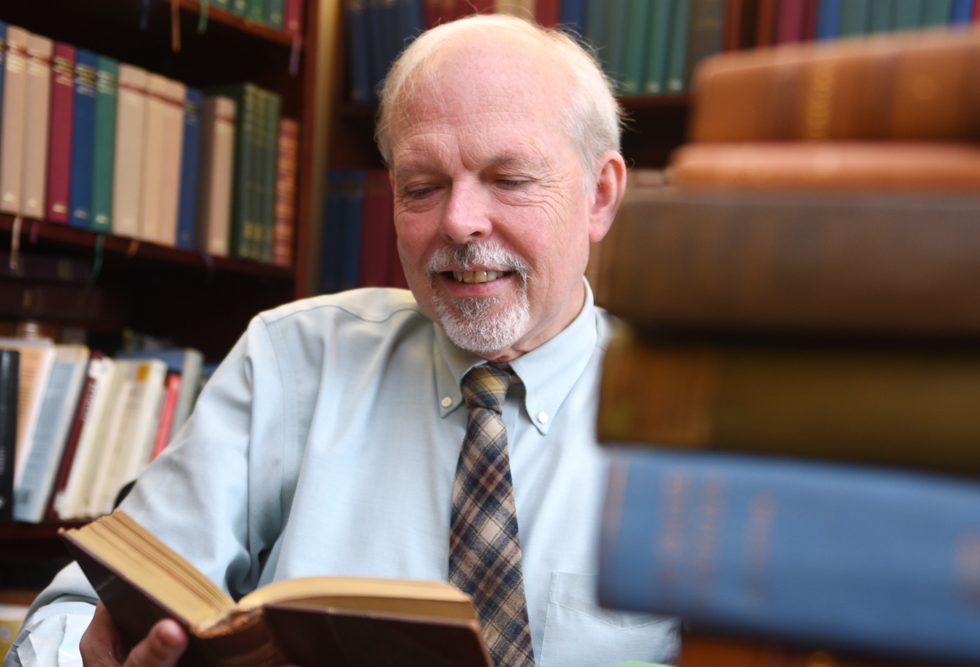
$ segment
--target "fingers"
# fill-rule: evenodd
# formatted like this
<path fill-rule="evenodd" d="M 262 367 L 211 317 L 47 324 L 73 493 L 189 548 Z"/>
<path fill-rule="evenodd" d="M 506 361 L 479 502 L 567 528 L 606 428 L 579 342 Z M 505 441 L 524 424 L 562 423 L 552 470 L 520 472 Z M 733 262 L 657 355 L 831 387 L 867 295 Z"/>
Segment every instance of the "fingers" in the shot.
<path fill-rule="evenodd" d="M 183 653 L 187 643 L 187 637 L 184 631 L 175 621 L 167 619 L 155 624 L 147 637 L 136 645 L 132 650 L 124 663 L 124 667 L 174 667 Z"/>
<path fill-rule="evenodd" d="M 125 654 L 121 637 L 116 627 L 101 601 L 96 607 L 94 616 L 80 641 L 79 648 L 85 667 L 118 667 Z"/>

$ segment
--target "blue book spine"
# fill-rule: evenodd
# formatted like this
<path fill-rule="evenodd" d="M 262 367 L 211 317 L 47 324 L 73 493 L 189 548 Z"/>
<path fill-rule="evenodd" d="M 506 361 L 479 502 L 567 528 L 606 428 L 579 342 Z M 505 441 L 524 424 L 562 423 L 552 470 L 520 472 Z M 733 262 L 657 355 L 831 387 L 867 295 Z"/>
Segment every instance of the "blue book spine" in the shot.
<path fill-rule="evenodd" d="M 952 0 L 952 5 L 950 11 L 950 23 L 954 25 L 965 25 L 970 23 L 973 13 L 973 0 Z"/>
<path fill-rule="evenodd" d="M 840 9 L 840 0 L 820 0 L 818 8 L 817 22 L 815 36 L 815 40 L 831 40 L 836 39 L 839 35 Z"/>
<path fill-rule="evenodd" d="M 181 248 L 194 249 L 196 244 L 196 218 L 200 153 L 200 118 L 203 101 L 203 92 L 189 87 L 186 92 L 184 116 L 184 131 L 181 158 L 181 165 L 176 246 Z"/>
<path fill-rule="evenodd" d="M 567 32 L 575 35 L 580 39 L 584 37 L 585 31 L 585 27 L 586 5 L 585 0 L 563 0 L 560 4 L 559 23 L 561 28 Z"/>
<path fill-rule="evenodd" d="M 980 482 L 904 470 L 853 466 L 811 461 L 636 448 L 613 450 L 600 550 L 599 599 L 604 606 L 673 615 L 696 627 L 820 645 L 831 649 L 889 653 L 919 659 L 980 664 Z"/>
<path fill-rule="evenodd" d="M 349 94 L 352 101 L 366 103 L 372 100 L 371 46 L 369 27 L 369 17 L 367 5 L 367 0 L 348 0 L 345 6 L 348 41 L 347 45 L 350 86 Z"/>
<path fill-rule="evenodd" d="M 73 109 L 73 117 L 70 188 L 70 225 L 88 229 L 92 228 L 92 203 L 96 108 L 96 81 L 98 62 L 98 55 L 85 49 L 78 49 L 76 57 Z"/>

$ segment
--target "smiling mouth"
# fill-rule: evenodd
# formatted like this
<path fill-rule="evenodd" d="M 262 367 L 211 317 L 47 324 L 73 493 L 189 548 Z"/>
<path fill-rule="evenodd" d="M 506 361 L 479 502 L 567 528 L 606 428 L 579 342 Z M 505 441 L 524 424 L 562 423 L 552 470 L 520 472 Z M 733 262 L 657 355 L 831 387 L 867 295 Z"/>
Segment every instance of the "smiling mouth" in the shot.
<path fill-rule="evenodd" d="M 442 275 L 449 277 L 455 282 L 469 284 L 476 284 L 490 282 L 510 275 L 512 271 L 493 271 L 480 270 L 476 271 L 458 271 L 446 272 Z"/>

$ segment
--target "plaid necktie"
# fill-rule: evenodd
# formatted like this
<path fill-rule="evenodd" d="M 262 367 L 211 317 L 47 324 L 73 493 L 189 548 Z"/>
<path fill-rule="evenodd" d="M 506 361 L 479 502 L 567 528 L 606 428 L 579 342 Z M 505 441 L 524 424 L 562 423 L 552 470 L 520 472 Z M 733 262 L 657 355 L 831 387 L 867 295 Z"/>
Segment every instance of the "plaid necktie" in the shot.
<path fill-rule="evenodd" d="M 485 364 L 472 368 L 462 380 L 462 393 L 469 409 L 466 435 L 458 463 L 453 489 L 449 561 L 449 580 L 473 598 L 494 665 L 533 667 L 534 662 L 521 566 L 521 553 L 504 423 L 501 415 L 504 399 L 511 380 L 511 369 Z"/>

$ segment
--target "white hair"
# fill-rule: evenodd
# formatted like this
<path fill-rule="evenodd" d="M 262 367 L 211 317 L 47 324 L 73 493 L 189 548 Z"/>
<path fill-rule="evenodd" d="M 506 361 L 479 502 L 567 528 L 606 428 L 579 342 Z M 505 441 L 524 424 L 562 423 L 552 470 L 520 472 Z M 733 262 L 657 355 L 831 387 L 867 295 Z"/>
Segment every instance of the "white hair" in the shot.
<path fill-rule="evenodd" d="M 431 75 L 435 55 L 457 43 L 464 43 L 473 37 L 498 34 L 517 37 L 530 46 L 539 48 L 570 74 L 573 83 L 563 114 L 565 130 L 577 148 L 586 177 L 593 181 L 597 178 L 596 167 L 599 157 L 608 150 L 620 151 L 621 112 L 610 83 L 592 53 L 567 34 L 558 29 L 544 28 L 531 22 L 506 14 L 477 14 L 434 27 L 422 34 L 409 45 L 394 62 L 381 88 L 375 139 L 385 163 L 391 166 L 391 141 L 390 130 L 395 103 L 402 94 L 423 82 Z"/>

